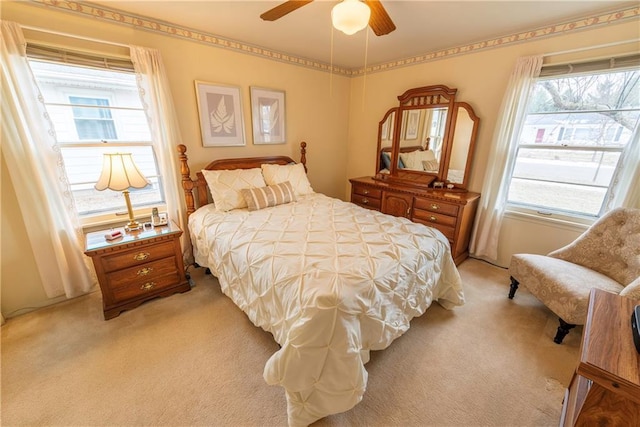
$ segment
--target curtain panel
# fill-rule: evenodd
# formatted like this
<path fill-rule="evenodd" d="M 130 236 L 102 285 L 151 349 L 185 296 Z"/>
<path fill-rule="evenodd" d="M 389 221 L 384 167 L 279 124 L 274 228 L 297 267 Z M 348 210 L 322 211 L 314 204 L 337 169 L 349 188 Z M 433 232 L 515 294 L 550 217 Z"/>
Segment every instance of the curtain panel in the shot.
<path fill-rule="evenodd" d="M 470 253 L 474 256 L 496 261 L 498 257 L 498 241 L 505 209 L 510 175 L 515 165 L 520 130 L 526 117 L 526 110 L 521 106 L 526 106 L 530 95 L 535 85 L 535 79 L 540 73 L 543 61 L 543 55 L 518 58 L 512 72 L 504 95 L 492 141 L 487 168 L 488 174 L 483 184 L 482 193 L 470 244 Z"/>
<path fill-rule="evenodd" d="M 89 292 L 97 282 L 88 258 L 84 254 L 84 237 L 77 214 L 53 127 L 26 57 L 26 43 L 20 26 L 14 22 L 1 21 L 2 95 L 1 107 L 2 123 L 2 154 L 5 158 L 9 174 L 18 199 L 18 207 L 26 225 L 27 234 L 36 260 L 36 264 L 47 296 L 51 298 L 64 295 L 70 298 Z"/>
<path fill-rule="evenodd" d="M 192 257 L 185 212 L 184 198 L 180 195 L 181 185 L 181 179 L 177 154 L 177 147 L 181 142 L 181 135 L 169 86 L 169 82 L 159 50 L 135 46 L 130 46 L 131 57 L 137 77 L 139 91 L 152 134 L 154 146 L 158 157 L 159 167 L 164 180 L 164 190 L 169 217 L 175 220 L 184 231 L 181 240 L 183 255 L 187 264 L 191 261 Z"/>

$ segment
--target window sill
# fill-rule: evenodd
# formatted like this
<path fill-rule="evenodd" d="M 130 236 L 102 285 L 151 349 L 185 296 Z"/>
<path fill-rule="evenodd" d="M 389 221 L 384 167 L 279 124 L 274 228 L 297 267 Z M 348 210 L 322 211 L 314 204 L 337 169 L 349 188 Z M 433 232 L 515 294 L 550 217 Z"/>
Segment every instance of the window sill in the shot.
<path fill-rule="evenodd" d="M 534 210 L 518 208 L 513 206 L 508 206 L 505 211 L 505 218 L 510 218 L 518 220 L 541 224 L 542 225 L 558 227 L 573 231 L 584 232 L 596 219 L 591 219 L 567 216 L 559 214 L 545 215 L 537 213 Z"/>
<path fill-rule="evenodd" d="M 119 214 L 112 213 L 99 215 L 87 216 L 80 219 L 80 222 L 84 233 L 103 230 L 110 228 L 120 227 L 124 227 L 129 221 L 128 215 L 125 210 L 123 214 L 119 213 Z M 166 211 L 166 205 L 157 205 L 159 206 L 147 207 L 133 210 L 135 221 L 146 222 L 150 221 L 152 209 L 155 207 L 161 212 Z"/>

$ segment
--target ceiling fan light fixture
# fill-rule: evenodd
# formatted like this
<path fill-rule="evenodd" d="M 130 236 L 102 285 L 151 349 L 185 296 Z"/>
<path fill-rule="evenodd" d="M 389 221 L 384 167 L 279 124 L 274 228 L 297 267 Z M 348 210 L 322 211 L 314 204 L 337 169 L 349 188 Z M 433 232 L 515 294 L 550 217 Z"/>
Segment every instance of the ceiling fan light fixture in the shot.
<path fill-rule="evenodd" d="M 351 35 L 363 29 L 368 25 L 371 13 L 370 7 L 358 0 L 344 0 L 333 7 L 331 15 L 333 27 L 348 35 Z"/>

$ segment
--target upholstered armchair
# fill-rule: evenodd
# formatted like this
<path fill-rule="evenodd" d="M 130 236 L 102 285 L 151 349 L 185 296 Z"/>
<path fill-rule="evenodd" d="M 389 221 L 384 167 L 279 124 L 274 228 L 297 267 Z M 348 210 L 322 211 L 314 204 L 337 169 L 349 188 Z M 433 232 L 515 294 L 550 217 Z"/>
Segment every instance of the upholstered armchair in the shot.
<path fill-rule="evenodd" d="M 569 331 L 577 325 L 583 325 L 586 321 L 590 288 L 597 288 L 625 296 L 640 302 L 640 209 L 619 208 L 606 213 L 573 242 L 566 246 L 546 255 L 524 254 L 516 254 L 512 256 L 509 269 L 511 280 L 509 298 L 513 299 L 520 283 L 524 285 L 530 292 L 559 317 L 560 324 L 553 342 L 560 344 Z"/>

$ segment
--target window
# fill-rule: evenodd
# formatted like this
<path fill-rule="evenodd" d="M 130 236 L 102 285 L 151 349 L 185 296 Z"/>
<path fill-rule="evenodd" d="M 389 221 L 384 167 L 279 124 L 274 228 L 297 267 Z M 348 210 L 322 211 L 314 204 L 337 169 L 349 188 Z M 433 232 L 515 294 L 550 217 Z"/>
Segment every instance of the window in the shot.
<path fill-rule="evenodd" d="M 79 97 L 70 95 L 69 100 L 70 104 L 79 106 L 72 108 L 76 129 L 79 139 L 84 140 L 98 139 L 103 140 L 113 140 L 117 139 L 115 127 L 109 108 L 92 108 L 95 106 L 109 106 L 109 99 Z"/>
<path fill-rule="evenodd" d="M 121 192 L 108 190 L 98 191 L 94 189 L 102 168 L 103 154 L 110 152 L 131 152 L 135 163 L 151 184 L 141 189 L 130 189 L 130 197 L 134 209 L 147 206 L 156 206 L 164 204 L 164 194 L 150 131 L 139 96 L 135 75 L 132 71 L 120 71 L 46 61 L 31 57 L 30 64 L 52 121 L 79 216 L 87 223 L 101 215 L 125 212 L 125 203 Z"/>
<path fill-rule="evenodd" d="M 538 79 L 526 109 L 526 117 L 519 136 L 516 161 L 511 176 L 508 192 L 509 207 L 546 215 L 561 215 L 584 218 L 600 216 L 605 207 L 614 176 L 619 169 L 624 167 L 622 154 L 632 139 L 633 133 L 637 132 L 640 115 L 640 71 L 637 66 L 630 68 L 592 71 L 552 76 L 543 76 Z"/>

